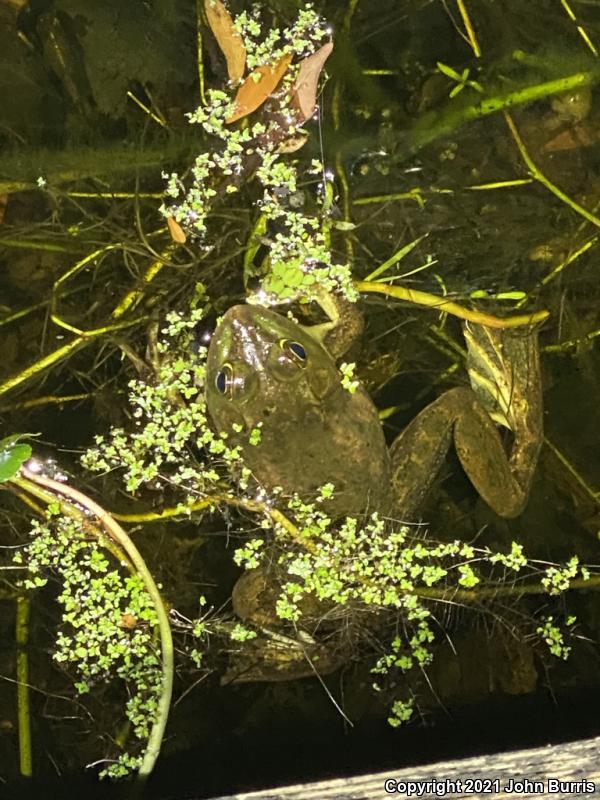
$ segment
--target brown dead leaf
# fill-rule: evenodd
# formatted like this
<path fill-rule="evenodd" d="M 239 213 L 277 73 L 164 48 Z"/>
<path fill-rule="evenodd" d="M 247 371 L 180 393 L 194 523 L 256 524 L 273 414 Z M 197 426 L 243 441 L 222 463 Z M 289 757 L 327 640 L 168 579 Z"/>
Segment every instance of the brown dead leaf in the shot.
<path fill-rule="evenodd" d="M 235 107 L 233 112 L 225 121 L 231 123 L 248 115 L 261 106 L 274 91 L 285 73 L 292 59 L 292 54 L 286 54 L 276 64 L 258 67 L 250 74 L 239 88 L 235 100 Z"/>
<path fill-rule="evenodd" d="M 299 112 L 300 118 L 296 121 L 300 124 L 311 118 L 315 112 L 318 81 L 325 62 L 333 50 L 333 42 L 328 42 L 317 51 L 301 61 L 297 78 L 295 83 L 291 102 L 293 107 Z"/>
<path fill-rule="evenodd" d="M 221 0 L 205 0 L 205 11 L 209 25 L 226 59 L 229 79 L 238 82 L 243 76 L 245 71 L 246 57 L 246 49 L 242 38 L 235 28 L 231 17 Z"/>
<path fill-rule="evenodd" d="M 542 149 L 545 152 L 556 152 L 572 150 L 591 146 L 597 143 L 598 137 L 593 129 L 584 123 L 580 123 L 560 133 L 545 144 Z"/>
<path fill-rule="evenodd" d="M 170 235 L 172 239 L 175 243 L 182 244 L 186 243 L 186 235 L 184 231 L 177 221 L 172 217 L 167 217 L 167 224 Z"/>

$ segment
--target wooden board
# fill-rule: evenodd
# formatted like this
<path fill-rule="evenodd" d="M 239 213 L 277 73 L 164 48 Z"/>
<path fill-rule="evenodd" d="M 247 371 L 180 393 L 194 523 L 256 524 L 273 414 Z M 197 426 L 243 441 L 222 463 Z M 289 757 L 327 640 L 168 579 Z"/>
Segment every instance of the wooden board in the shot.
<path fill-rule="evenodd" d="M 443 762 L 356 777 L 331 780 L 219 797 L 212 800 L 382 800 L 386 798 L 422 798 L 429 800 L 442 797 L 455 798 L 589 798 L 600 800 L 600 737 L 569 743 Z"/>

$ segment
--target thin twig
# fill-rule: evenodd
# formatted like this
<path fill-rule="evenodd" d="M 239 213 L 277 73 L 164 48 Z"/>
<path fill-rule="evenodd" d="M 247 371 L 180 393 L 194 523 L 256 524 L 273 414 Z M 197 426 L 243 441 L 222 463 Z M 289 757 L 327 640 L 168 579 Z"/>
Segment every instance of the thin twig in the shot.
<path fill-rule="evenodd" d="M 468 42 L 473 50 L 474 54 L 478 59 L 481 55 L 481 50 L 467 9 L 464 0 L 457 0 L 457 4 L 467 35 Z"/>

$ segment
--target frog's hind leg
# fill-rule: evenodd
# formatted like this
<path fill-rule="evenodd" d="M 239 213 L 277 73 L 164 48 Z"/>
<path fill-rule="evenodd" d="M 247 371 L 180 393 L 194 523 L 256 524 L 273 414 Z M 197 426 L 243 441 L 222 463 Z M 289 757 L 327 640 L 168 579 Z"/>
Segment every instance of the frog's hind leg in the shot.
<path fill-rule="evenodd" d="M 479 326 L 470 326 L 464 330 L 469 350 L 468 366 L 473 388 L 459 387 L 448 391 L 420 413 L 395 440 L 390 450 L 397 512 L 407 517 L 415 513 L 435 478 L 453 438 L 462 466 L 476 490 L 497 514 L 506 517 L 518 516 L 525 506 L 543 438 L 541 392 L 537 336 L 535 332 L 495 330 Z M 512 431 L 514 441 L 508 455 L 492 417 Z"/>
<path fill-rule="evenodd" d="M 464 387 L 457 387 L 446 392 L 421 412 L 397 437 L 390 450 L 393 473 L 392 479 L 396 510 L 401 516 L 408 518 L 416 512 L 433 483 L 454 437 L 456 450 L 464 470 L 480 496 L 501 516 L 516 516 L 522 509 L 527 497 L 512 473 L 500 436 L 492 419 L 473 391 Z"/>
<path fill-rule="evenodd" d="M 528 499 L 530 479 L 535 465 L 535 461 L 526 474 L 518 471 L 513 456 L 509 459 L 498 431 L 487 411 L 471 390 L 461 389 L 460 401 L 461 407 L 457 414 L 454 429 L 454 443 L 461 464 L 474 487 L 482 498 L 498 515 L 509 518 L 520 515 Z M 517 447 L 515 442 L 513 453 Z"/>
<path fill-rule="evenodd" d="M 514 439 L 509 458 L 505 456 L 496 468 L 503 490 L 508 490 L 512 496 L 506 495 L 502 511 L 494 502 L 489 503 L 502 516 L 516 516 L 525 506 L 543 440 L 543 417 L 542 392 L 537 331 L 525 328 L 511 329 L 494 329 L 483 326 L 465 324 L 464 333 L 468 348 L 467 366 L 472 387 L 483 407 L 492 417 L 511 430 Z M 457 425 L 455 440 L 457 448 L 465 451 L 473 446 L 468 439 L 475 434 Z M 462 463 L 471 478 L 472 472 Z M 506 467 L 512 478 L 509 482 Z M 482 496 L 487 499 L 485 491 L 481 491 Z M 494 444 L 489 444 L 496 450 L 495 437 Z"/>
<path fill-rule="evenodd" d="M 422 411 L 397 437 L 391 446 L 390 453 L 392 468 L 392 483 L 395 511 L 402 517 L 408 519 L 417 511 L 435 479 L 452 441 L 453 429 L 463 393 L 474 399 L 474 395 L 471 390 L 458 388 L 445 393 Z"/>
<path fill-rule="evenodd" d="M 528 497 L 530 481 L 539 449 L 537 444 L 524 443 L 519 449 L 516 440 L 509 460 L 496 425 L 471 388 L 457 387 L 445 393 L 418 415 L 397 438 L 391 448 L 393 475 L 392 480 L 396 501 L 397 512 L 407 519 L 416 512 L 434 480 L 453 439 L 462 466 L 477 492 L 496 513 L 504 517 L 513 517 L 522 512 Z M 525 458 L 522 451 L 524 447 L 534 447 L 533 458 Z"/>

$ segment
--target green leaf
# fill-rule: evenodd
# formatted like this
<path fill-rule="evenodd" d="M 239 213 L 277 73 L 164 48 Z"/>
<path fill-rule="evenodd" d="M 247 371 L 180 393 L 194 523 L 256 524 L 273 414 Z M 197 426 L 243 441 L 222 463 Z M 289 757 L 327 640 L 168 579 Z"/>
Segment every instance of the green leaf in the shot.
<path fill-rule="evenodd" d="M 9 480 L 16 475 L 23 463 L 31 457 L 32 451 L 31 445 L 19 443 L 19 439 L 24 435 L 18 434 L 7 437 L 0 441 L 0 483 Z"/>
<path fill-rule="evenodd" d="M 334 221 L 330 223 L 331 227 L 337 230 L 342 231 L 350 231 L 355 229 L 356 225 L 352 222 L 340 220 L 341 221 Z"/>
<path fill-rule="evenodd" d="M 449 97 L 452 98 L 462 91 L 465 85 L 466 84 L 462 83 L 457 85 L 453 88 L 449 94 Z"/>
<path fill-rule="evenodd" d="M 437 62 L 437 69 L 448 77 L 449 77 L 457 81 L 462 81 L 461 75 L 452 68 L 446 65 L 441 62 Z"/>
<path fill-rule="evenodd" d="M 401 248 L 393 255 L 366 277 L 363 279 L 366 281 L 371 281 L 378 277 L 399 262 L 407 255 L 425 238 L 430 234 L 426 233 Z"/>
<path fill-rule="evenodd" d="M 521 300 L 526 297 L 526 293 L 522 291 L 511 291 L 509 292 L 501 292 L 496 295 L 496 299 L 503 300 Z"/>

